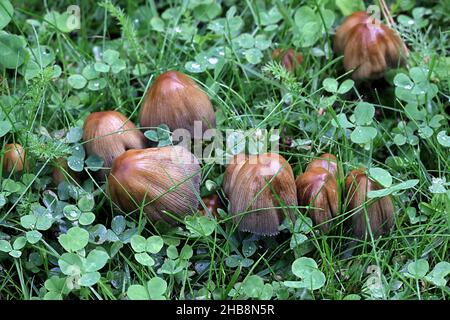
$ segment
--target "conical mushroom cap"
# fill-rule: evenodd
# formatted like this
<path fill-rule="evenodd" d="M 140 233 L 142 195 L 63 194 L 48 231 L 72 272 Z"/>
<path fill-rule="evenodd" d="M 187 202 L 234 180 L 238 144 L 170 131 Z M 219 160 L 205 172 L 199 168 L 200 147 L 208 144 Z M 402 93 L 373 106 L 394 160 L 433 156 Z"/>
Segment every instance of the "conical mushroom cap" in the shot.
<path fill-rule="evenodd" d="M 284 210 L 276 207 L 285 206 L 297 206 L 297 201 L 295 181 L 291 167 L 283 157 L 277 154 L 269 153 L 259 155 L 250 155 L 246 156 L 242 155 L 237 156 L 237 164 L 233 164 L 226 169 L 224 180 L 224 189 L 229 198 L 234 221 L 239 224 L 239 230 L 249 232 L 260 235 L 275 235 L 279 232 L 278 228 L 286 216 L 295 221 L 293 209 L 288 209 Z"/>
<path fill-rule="evenodd" d="M 338 213 L 338 188 L 335 176 L 325 169 L 321 167 L 314 167 L 309 169 L 296 179 L 297 192 L 298 196 L 298 202 L 299 206 L 309 206 L 311 207 L 307 212 L 315 224 L 321 226 L 322 231 L 326 232 L 329 228 L 329 221 Z"/>
<path fill-rule="evenodd" d="M 367 213 L 371 229 L 374 237 L 389 233 L 394 224 L 394 208 L 391 198 L 387 196 L 373 200 L 367 199 L 367 192 L 373 190 L 378 190 L 382 188 L 375 182 L 369 179 L 363 171 L 357 169 L 350 172 L 345 181 L 346 190 L 348 205 L 348 210 L 352 212 L 352 221 L 353 231 L 356 237 L 363 239 L 368 231 L 367 228 L 364 206 L 367 208 Z"/>
<path fill-rule="evenodd" d="M 129 150 L 115 159 L 108 180 L 108 189 L 113 202 L 126 211 L 132 211 L 143 206 L 143 210 L 153 222 L 162 219 L 170 223 L 175 222 L 165 211 L 180 218 L 198 210 L 200 183 L 201 178 L 200 167 L 198 159 L 186 149 L 179 146 L 169 146 L 160 148 L 151 148 L 139 150 Z"/>
<path fill-rule="evenodd" d="M 172 131 L 179 129 L 185 129 L 189 131 L 192 137 L 194 137 L 194 122 L 197 121 L 201 122 L 201 134 L 209 128 L 215 128 L 216 123 L 214 111 L 211 102 L 206 94 L 199 88 L 195 82 L 183 73 L 175 71 L 169 71 L 160 75 L 155 81 L 147 93 L 139 115 L 141 126 L 146 128 L 151 127 L 157 127 L 162 124 L 167 124 Z"/>
<path fill-rule="evenodd" d="M 83 138 L 85 149 L 88 155 L 95 154 L 101 157 L 104 162 L 103 167 L 110 168 L 114 159 L 129 149 L 142 149 L 146 147 L 146 139 L 141 131 L 137 129 L 133 123 L 123 115 L 116 111 L 106 111 L 104 112 L 96 112 L 89 115 L 85 120 Z M 108 175 L 109 169 L 100 171 L 100 176 Z"/>
<path fill-rule="evenodd" d="M 337 164 L 337 160 L 336 156 L 333 155 L 328 153 L 324 153 L 320 157 L 313 160 L 309 163 L 305 171 L 312 170 L 310 169 L 317 168 L 322 168 L 326 170 L 331 174 L 337 178 L 341 175 L 339 168 Z"/>
<path fill-rule="evenodd" d="M 365 12 L 356 12 L 346 19 L 342 25 L 337 29 L 334 41 L 334 47 L 335 51 L 344 55 L 344 66 L 346 70 L 354 70 L 352 76 L 354 80 L 374 79 L 382 77 L 387 70 L 406 63 L 404 58 L 408 55 L 407 48 L 397 33 L 369 15 Z"/>
<path fill-rule="evenodd" d="M 7 144 L 4 146 L 3 167 L 3 172 L 10 172 L 14 170 L 15 172 L 19 172 L 23 170 L 25 163 L 25 151 L 20 144 Z"/>

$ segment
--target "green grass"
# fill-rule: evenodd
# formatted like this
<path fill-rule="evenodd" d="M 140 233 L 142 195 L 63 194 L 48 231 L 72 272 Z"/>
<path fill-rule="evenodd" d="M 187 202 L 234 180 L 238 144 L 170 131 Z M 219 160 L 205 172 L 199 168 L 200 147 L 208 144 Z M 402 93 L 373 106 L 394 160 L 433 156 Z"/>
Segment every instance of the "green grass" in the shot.
<path fill-rule="evenodd" d="M 21 256 L 16 258 L 0 249 L 0 299 L 123 299 L 129 297 L 148 297 L 136 286 L 137 294 L 127 294 L 131 285 L 143 285 L 156 277 L 163 279 L 150 294 L 150 298 L 186 299 L 345 299 L 449 299 L 449 284 L 437 286 L 430 273 L 438 263 L 450 262 L 450 184 L 433 182 L 433 178 L 450 178 L 448 147 L 438 137 L 439 131 L 448 134 L 448 109 L 450 96 L 449 23 L 445 5 L 413 0 L 415 6 L 432 10 L 413 17 L 417 25 L 426 21 L 419 29 L 398 26 L 410 52 L 407 68 L 391 70 L 384 79 L 354 85 L 346 94 L 335 94 L 324 89 L 324 79 L 333 78 L 341 84 L 351 76 L 343 70 L 342 58 L 331 51 L 334 30 L 344 19 L 341 10 L 331 1 L 275 1 L 280 17 L 275 23 L 278 29 L 270 31 L 266 16 L 272 7 L 270 1 L 222 2 L 220 14 L 202 22 L 199 8 L 192 8 L 194 2 L 124 1 L 103 3 L 80 1 L 81 29 L 75 32 L 64 32 L 43 21 L 49 11 L 65 12 L 71 2 L 16 1 L 13 19 L 4 29 L 7 33 L 25 36 L 27 49 L 45 46 L 54 50 L 54 57 L 46 66 L 37 64 L 37 75 L 25 80 L 25 72 L 32 69 L 27 63 L 17 68 L 0 68 L 0 118 L 12 126 L 1 138 L 3 144 L 20 143 L 26 149 L 29 165 L 23 174 L 3 174 L 0 194 L 6 201 L 0 208 L 0 239 L 12 243 L 28 231 L 21 218 L 47 209 L 53 212 L 52 226 L 40 230 L 42 238 L 34 244 L 29 242 L 19 249 Z M 82 127 L 86 116 L 95 111 L 118 110 L 137 124 L 144 93 L 158 74 L 171 69 L 187 73 L 197 81 L 208 94 L 214 106 L 218 129 L 278 129 L 280 133 L 280 152 L 291 165 L 296 177 L 303 172 L 310 160 L 326 152 L 337 156 L 345 174 L 360 166 L 385 169 L 393 177 L 393 185 L 413 179 L 419 180 L 416 186 L 394 193 L 395 229 L 383 238 L 354 239 L 349 229 L 351 213 L 344 213 L 333 219 L 331 229 L 326 235 L 307 225 L 295 233 L 308 238 L 301 245 L 291 248 L 293 226 L 287 224 L 278 237 L 266 238 L 239 232 L 228 214 L 228 200 L 221 186 L 225 166 L 213 163 L 202 166 L 201 197 L 217 193 L 225 205 L 222 219 L 194 217 L 180 223 L 180 227 L 155 226 L 146 218 L 142 207 L 134 212 L 122 212 L 110 201 L 104 186 L 95 181 L 92 171 L 85 167 L 82 181 L 76 182 L 67 174 L 67 182 L 58 187 L 51 184 L 51 171 L 57 159 L 71 156 L 77 143 L 58 138 L 56 131 Z M 95 221 L 85 227 L 91 238 L 84 252 L 104 249 L 110 256 L 99 272 L 101 276 L 94 285 L 68 290 L 67 286 L 79 279 L 61 273 L 59 259 L 66 252 L 57 239 L 74 225 L 61 211 L 68 204 L 76 205 L 82 211 L 95 213 Z M 95 62 L 96 53 L 116 49 L 127 67 L 119 73 L 98 74 L 104 83 L 102 90 L 76 89 L 67 83 L 70 75 L 81 74 L 84 67 Z M 325 8 L 336 14 L 332 27 L 324 29 L 312 47 L 303 47 L 296 28 L 295 13 L 305 4 L 316 10 L 319 3 L 327 3 L 317 11 L 321 17 Z M 350 135 L 353 128 L 343 129 L 337 117 L 343 113 L 351 120 L 359 101 L 371 102 L 376 112 L 370 126 L 377 130 L 377 136 L 364 146 L 354 143 Z M 406 74 L 414 67 L 427 68 L 425 101 L 414 111 L 396 90 L 395 77 L 402 72 Z M 313 258 L 326 281 L 316 290 L 288 288 L 283 282 L 300 280 L 292 273 L 293 262 L 302 257 Z M 163 249 L 150 255 L 156 265 L 147 267 L 135 259 L 136 250 L 129 242 L 133 233 L 148 238 L 156 234 L 164 240 Z M 278 47 L 293 47 L 303 54 L 303 61 L 293 76 L 271 60 L 271 51 Z M 259 63 L 250 63 L 243 52 L 247 49 L 235 41 L 241 33 L 266 36 L 271 45 L 261 51 Z M 188 72 L 186 63 L 215 48 L 225 51 L 223 63 L 199 73 Z M 226 26 L 223 34 L 214 33 L 207 26 L 226 16 L 233 2 L 237 8 L 234 16 L 243 20 L 241 29 L 232 34 L 237 22 Z M 395 20 L 401 15 L 413 16 L 413 7 L 398 1 L 388 1 Z M 118 215 L 124 216 L 126 230 L 115 239 L 105 230 L 112 229 Z M 80 208 L 78 193 L 93 196 L 93 207 Z M 303 207 L 295 209 L 298 222 L 306 221 Z M 52 78 L 52 65 L 60 65 L 61 76 Z M 164 17 L 165 10 L 179 6 L 172 17 Z M 431 128 L 431 135 L 419 134 L 417 127 Z M 381 290 L 367 285 L 374 279 L 382 283 Z M 164 18 L 164 32 L 157 31 L 160 21 L 155 16 Z M 33 27 L 26 19 L 37 20 L 41 25 Z M 342 196 L 341 211 L 346 212 L 346 199 Z M 212 229 L 205 236 L 199 228 Z M 414 276 L 413 265 L 421 270 Z M 335 102 L 325 99 L 335 95 Z M 426 261 L 430 268 L 421 267 Z"/>

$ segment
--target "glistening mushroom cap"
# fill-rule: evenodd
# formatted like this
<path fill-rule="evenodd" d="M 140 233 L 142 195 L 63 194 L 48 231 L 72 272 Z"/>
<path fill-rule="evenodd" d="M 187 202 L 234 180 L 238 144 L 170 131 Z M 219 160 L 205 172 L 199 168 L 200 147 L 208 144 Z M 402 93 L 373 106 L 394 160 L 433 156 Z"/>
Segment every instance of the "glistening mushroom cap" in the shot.
<path fill-rule="evenodd" d="M 297 206 L 297 201 L 295 181 L 291 167 L 287 161 L 280 155 L 272 153 L 268 153 L 260 155 L 236 155 L 226 170 L 224 180 L 224 189 L 230 201 L 234 221 L 239 224 L 239 230 L 249 232 L 260 235 L 266 235 L 270 236 L 278 234 L 278 228 L 286 216 L 295 222 L 294 209 L 290 208 L 283 209 L 279 207 L 293 206 Z"/>
<path fill-rule="evenodd" d="M 146 139 L 141 131 L 137 129 L 133 123 L 123 115 L 116 111 L 106 111 L 102 112 L 96 112 L 89 115 L 85 120 L 83 136 L 84 146 L 88 155 L 96 154 L 104 160 L 103 167 L 110 168 L 114 159 L 129 149 L 142 149 L 146 147 Z M 110 172 L 107 168 L 99 172 L 101 179 Z"/>
<path fill-rule="evenodd" d="M 394 207 L 391 198 L 387 196 L 381 198 L 373 199 L 366 198 L 368 191 L 382 189 L 377 183 L 368 178 L 366 174 L 361 169 L 357 169 L 350 172 L 346 179 L 345 184 L 348 204 L 347 208 L 352 215 L 351 219 L 354 235 L 359 238 L 364 238 L 368 233 L 368 226 L 366 222 L 365 210 L 367 210 L 368 221 L 374 237 L 379 237 L 380 235 L 389 233 L 394 224 Z"/>
<path fill-rule="evenodd" d="M 200 124 L 201 134 L 209 128 L 215 128 L 216 123 L 215 114 L 210 100 L 206 94 L 197 85 L 193 80 L 181 72 L 173 71 L 169 71 L 162 74 L 157 78 L 148 91 L 145 97 L 144 103 L 141 109 L 139 117 L 141 126 L 145 128 L 152 127 L 157 127 L 162 124 L 167 124 L 171 130 L 182 129 L 188 130 L 192 139 L 194 136 L 194 126 L 196 121 Z"/>
<path fill-rule="evenodd" d="M 140 150 L 129 150 L 115 159 L 108 180 L 108 190 L 113 202 L 126 211 L 133 211 L 143 206 L 143 210 L 153 222 L 161 220 L 174 224 L 175 220 L 169 216 L 171 214 L 181 218 L 198 210 L 201 174 L 198 159 L 185 148 L 178 146 L 170 146 L 159 148 L 151 148 Z"/>
<path fill-rule="evenodd" d="M 344 66 L 346 70 L 354 70 L 352 78 L 356 80 L 374 79 L 382 77 L 387 70 L 404 64 L 408 51 L 404 43 L 396 32 L 383 24 L 378 20 L 372 17 L 364 11 L 354 13 L 346 19 L 342 25 L 337 29 L 334 41 L 334 50 L 338 53 L 344 55 Z"/>
<path fill-rule="evenodd" d="M 20 144 L 6 144 L 3 149 L 4 153 L 3 158 L 3 171 L 8 173 L 12 171 L 18 172 L 22 171 L 25 165 L 25 151 Z"/>
<path fill-rule="evenodd" d="M 326 154 L 323 154 L 319 157 L 311 161 L 308 165 L 305 171 L 312 170 L 310 169 L 317 168 L 322 168 L 326 170 L 331 174 L 337 178 L 341 176 L 341 173 L 338 166 L 336 156 L 333 155 L 328 153 L 324 153 Z"/>
<path fill-rule="evenodd" d="M 338 188 L 335 176 L 324 168 L 320 167 L 314 167 L 309 169 L 296 179 L 297 192 L 298 196 L 298 202 L 299 206 L 310 206 L 307 212 L 313 221 L 315 225 L 319 225 L 323 232 L 329 231 L 329 221 L 338 213 Z"/>

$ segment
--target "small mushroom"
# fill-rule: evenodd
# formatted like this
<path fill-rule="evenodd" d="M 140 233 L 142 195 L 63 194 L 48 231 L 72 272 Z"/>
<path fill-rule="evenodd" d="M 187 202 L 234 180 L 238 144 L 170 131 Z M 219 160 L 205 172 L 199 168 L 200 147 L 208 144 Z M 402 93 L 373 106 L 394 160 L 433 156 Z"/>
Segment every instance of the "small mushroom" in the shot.
<path fill-rule="evenodd" d="M 162 220 L 174 225 L 176 221 L 171 215 L 181 218 L 198 210 L 201 173 L 198 159 L 185 148 L 178 146 L 168 146 L 160 148 L 151 148 L 140 150 L 128 150 L 114 160 L 112 168 L 108 178 L 108 190 L 112 200 L 123 210 L 131 212 L 141 207 L 153 223 Z"/>
<path fill-rule="evenodd" d="M 214 111 L 210 100 L 206 94 L 193 80 L 183 73 L 175 71 L 169 71 L 160 75 L 155 81 L 147 93 L 139 116 L 141 126 L 146 128 L 151 127 L 157 127 L 162 124 L 167 124 L 172 132 L 178 129 L 187 129 L 193 138 L 200 138 L 203 136 L 194 136 L 194 130 L 195 122 L 197 122 L 201 130 L 197 134 L 203 134 L 203 132 L 209 128 L 215 128 L 216 122 Z"/>
<path fill-rule="evenodd" d="M 309 207 L 306 211 L 313 221 L 315 225 L 319 225 L 323 232 L 327 232 L 330 227 L 329 221 L 338 214 L 339 198 L 338 186 L 337 179 L 340 173 L 336 157 L 330 154 L 323 154 L 318 158 L 311 161 L 303 174 L 296 178 L 298 201 L 299 206 Z"/>
<path fill-rule="evenodd" d="M 388 69 L 397 67 L 405 64 L 408 51 L 404 43 L 396 32 L 383 24 L 378 20 L 372 17 L 365 11 L 356 12 L 349 16 L 337 30 L 334 41 L 334 50 L 339 54 L 344 54 L 344 66 L 347 71 L 354 70 L 352 77 L 355 80 L 377 79 L 382 77 Z"/>
<path fill-rule="evenodd" d="M 278 48 L 272 52 L 272 59 L 275 60 L 280 61 L 280 64 L 288 71 L 292 73 L 294 73 L 296 68 L 300 65 L 303 59 L 303 58 L 302 54 L 297 52 L 293 49 L 292 48 L 285 50 Z"/>
<path fill-rule="evenodd" d="M 20 144 L 6 144 L 3 149 L 4 154 L 3 157 L 3 171 L 9 173 L 13 171 L 16 172 L 20 172 L 24 169 L 25 163 L 25 151 Z"/>
<path fill-rule="evenodd" d="M 352 225 L 355 236 L 359 238 L 363 238 L 367 235 L 369 225 L 375 239 L 381 235 L 389 233 L 394 224 L 394 207 L 391 198 L 388 196 L 376 199 L 368 199 L 367 196 L 368 191 L 381 189 L 380 185 L 368 178 L 366 174 L 361 169 L 357 169 L 350 172 L 345 181 L 345 186 L 348 204 L 348 211 L 352 213 Z M 366 211 L 368 220 L 366 218 Z"/>
<path fill-rule="evenodd" d="M 85 120 L 83 138 L 85 149 L 88 155 L 96 154 L 104 160 L 103 167 L 110 168 L 114 159 L 129 149 L 142 149 L 146 147 L 146 139 L 141 131 L 137 129 L 133 123 L 123 115 L 116 111 L 105 111 L 103 112 L 96 112 L 89 115 Z M 102 180 L 109 173 L 109 169 L 101 169 L 98 174 Z"/>
<path fill-rule="evenodd" d="M 285 217 L 289 217 L 292 221 L 295 221 L 294 208 L 279 208 L 289 206 L 297 206 L 297 201 L 295 181 L 292 169 L 288 162 L 280 155 L 272 153 L 258 155 L 245 155 L 241 154 L 236 156 L 232 159 L 225 172 L 224 183 L 224 190 L 230 200 L 231 210 L 234 222 L 239 224 L 239 230 L 249 232 L 260 235 L 271 236 L 278 234 L 279 232 L 278 228 L 283 221 Z"/>

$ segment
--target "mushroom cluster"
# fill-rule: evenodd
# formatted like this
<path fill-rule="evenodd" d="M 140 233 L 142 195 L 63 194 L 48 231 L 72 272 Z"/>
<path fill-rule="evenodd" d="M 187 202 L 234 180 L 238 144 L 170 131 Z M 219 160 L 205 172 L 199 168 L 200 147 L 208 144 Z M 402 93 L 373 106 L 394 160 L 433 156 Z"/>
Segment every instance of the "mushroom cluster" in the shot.
<path fill-rule="evenodd" d="M 348 204 L 346 210 L 339 210 L 342 204 L 340 186 L 344 181 L 341 169 L 335 156 L 330 154 L 324 154 L 309 163 L 304 173 L 295 179 L 290 165 L 283 157 L 277 154 L 270 153 L 259 155 L 238 155 L 233 158 L 225 172 L 223 188 L 230 201 L 230 210 L 234 220 L 239 226 L 239 230 L 253 233 L 259 235 L 273 236 L 279 232 L 279 226 L 286 217 L 295 222 L 295 210 L 298 205 L 304 208 L 315 224 L 324 232 L 328 231 L 333 220 L 341 211 L 345 211 L 351 215 L 351 222 L 354 235 L 359 238 L 363 238 L 371 232 L 374 237 L 378 237 L 389 232 L 392 228 L 394 220 L 393 216 L 394 210 L 391 198 L 387 196 L 374 200 L 368 199 L 367 195 L 368 191 L 381 189 L 379 185 L 368 177 L 362 169 L 351 171 L 345 180 L 345 193 Z"/>
<path fill-rule="evenodd" d="M 141 210 L 154 222 L 162 220 L 172 224 L 187 214 L 197 211 L 200 197 L 201 168 L 198 159 L 188 150 L 180 146 L 169 146 L 161 148 L 148 148 L 147 141 L 141 129 L 137 128 L 131 120 L 115 110 L 91 113 L 85 120 L 83 139 L 87 155 L 96 155 L 103 159 L 104 167 L 95 177 L 102 182 L 106 180 L 108 184 L 108 192 L 112 200 L 117 206 L 126 211 Z M 141 126 L 147 128 L 167 124 L 171 130 L 184 129 L 194 135 L 195 122 L 199 120 L 202 131 L 215 126 L 215 114 L 209 98 L 188 76 L 176 71 L 169 71 L 160 75 L 146 93 L 143 105 L 139 115 Z M 57 179 L 62 179 L 56 172 Z"/>
<path fill-rule="evenodd" d="M 109 195 L 114 203 L 124 211 L 142 210 L 153 221 L 163 220 L 172 224 L 187 214 L 200 210 L 200 214 L 218 216 L 217 209 L 222 203 L 216 194 L 200 202 L 200 162 L 191 152 L 179 146 L 150 148 L 142 130 L 166 124 L 172 132 L 182 128 L 194 139 L 216 125 L 215 113 L 210 99 L 190 77 L 178 71 L 168 71 L 157 77 L 145 95 L 139 114 L 140 128 L 118 111 L 93 112 L 85 119 L 83 139 L 86 153 L 101 157 L 105 166 L 96 175 L 96 179 L 107 182 Z M 334 218 L 344 211 L 341 197 L 345 194 L 348 198 L 347 211 L 353 212 L 352 225 L 355 236 L 364 237 L 369 229 L 377 236 L 388 232 L 393 226 L 393 204 L 389 197 L 368 201 L 366 192 L 380 188 L 377 183 L 369 179 L 363 170 L 355 170 L 344 180 L 337 158 L 330 154 L 324 154 L 309 163 L 304 173 L 295 179 L 291 166 L 280 154 L 266 153 L 257 155 L 240 154 L 234 157 L 225 170 L 223 189 L 229 201 L 229 210 L 239 230 L 265 236 L 277 235 L 284 218 L 295 221 L 295 214 L 299 208 L 311 217 L 314 224 L 324 232 L 329 231 Z M 374 79 L 382 76 L 387 69 L 402 64 L 407 53 L 406 47 L 399 36 L 392 30 L 364 12 L 356 12 L 347 18 L 337 31 L 334 41 L 334 48 L 336 52 L 344 55 L 344 67 L 348 70 L 353 70 L 352 76 L 355 80 Z M 296 68 L 302 61 L 302 55 L 293 49 L 275 49 L 271 58 L 278 60 L 289 72 L 294 73 Z M 23 170 L 23 161 L 17 160 L 24 151 L 17 147 L 5 154 L 4 171 Z M 53 177 L 59 181 L 65 177 L 56 170 Z"/>

